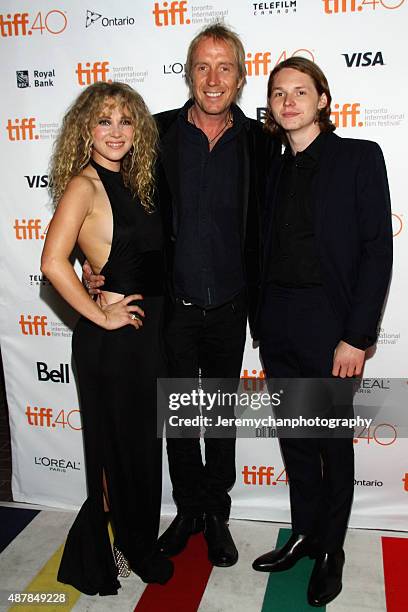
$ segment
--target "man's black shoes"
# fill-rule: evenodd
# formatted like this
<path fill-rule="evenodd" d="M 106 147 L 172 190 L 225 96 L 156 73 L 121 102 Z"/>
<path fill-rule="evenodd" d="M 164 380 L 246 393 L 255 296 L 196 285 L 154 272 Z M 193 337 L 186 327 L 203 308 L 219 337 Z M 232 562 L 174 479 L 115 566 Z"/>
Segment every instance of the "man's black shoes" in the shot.
<path fill-rule="evenodd" d="M 207 542 L 208 548 L 208 558 L 213 565 L 219 567 L 229 567 L 235 564 L 238 559 L 238 552 L 228 527 L 228 524 L 224 518 L 218 515 L 212 514 L 206 514 L 205 519 L 205 523 L 204 536 Z"/>
<path fill-rule="evenodd" d="M 342 591 L 342 574 L 345 558 L 343 549 L 335 553 L 322 553 L 317 556 L 310 580 L 308 591 L 308 603 L 314 607 L 320 607 L 324 606 L 333 600 Z"/>
<path fill-rule="evenodd" d="M 281 549 L 276 549 L 261 556 L 254 561 L 252 566 L 255 571 L 274 572 L 284 571 L 293 567 L 300 558 L 308 556 L 313 559 L 316 554 L 315 550 L 316 542 L 311 536 L 292 534 L 286 544 Z"/>
<path fill-rule="evenodd" d="M 158 538 L 158 550 L 167 557 L 171 557 L 177 555 L 186 547 L 189 537 L 192 535 L 203 531 L 204 525 L 203 517 L 194 517 L 177 514 L 173 521 L 164 533 Z"/>

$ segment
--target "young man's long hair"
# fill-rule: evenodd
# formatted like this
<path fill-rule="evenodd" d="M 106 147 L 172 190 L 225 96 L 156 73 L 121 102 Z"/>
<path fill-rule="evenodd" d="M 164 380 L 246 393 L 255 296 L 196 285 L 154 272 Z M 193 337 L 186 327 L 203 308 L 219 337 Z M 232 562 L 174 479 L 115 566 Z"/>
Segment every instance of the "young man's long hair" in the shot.
<path fill-rule="evenodd" d="M 86 88 L 75 100 L 64 116 L 59 134 L 55 143 L 50 164 L 50 189 L 55 206 L 62 196 L 70 179 L 79 174 L 89 162 L 92 154 L 92 131 L 96 125 L 101 114 L 105 112 L 109 113 L 115 107 L 127 110 L 132 120 L 134 128 L 134 136 L 132 148 L 121 161 L 121 172 L 125 183 L 130 189 L 133 195 L 137 195 L 146 210 L 151 210 L 153 206 L 154 178 L 154 165 L 157 155 L 158 134 L 155 122 L 141 96 L 127 84 L 98 82 Z"/>
<path fill-rule="evenodd" d="M 275 120 L 271 111 L 270 104 L 270 100 L 275 76 L 282 70 L 286 68 L 290 68 L 306 74 L 310 76 L 314 84 L 318 94 L 320 96 L 324 93 L 327 99 L 327 103 L 325 107 L 319 110 L 316 117 L 316 121 L 319 125 L 321 132 L 330 132 L 336 130 L 335 126 L 330 119 L 332 98 L 327 80 L 322 70 L 315 63 L 308 59 L 300 56 L 295 56 L 281 62 L 273 69 L 269 76 L 267 90 L 267 111 L 265 121 L 265 129 L 273 135 L 279 137 L 287 145 L 287 139 L 284 130 Z"/>

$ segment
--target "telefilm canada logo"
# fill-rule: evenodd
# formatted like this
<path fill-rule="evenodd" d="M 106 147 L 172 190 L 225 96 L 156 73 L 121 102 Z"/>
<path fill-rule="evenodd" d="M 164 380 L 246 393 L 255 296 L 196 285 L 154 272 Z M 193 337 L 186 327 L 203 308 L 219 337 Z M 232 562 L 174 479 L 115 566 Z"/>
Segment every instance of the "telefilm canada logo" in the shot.
<path fill-rule="evenodd" d="M 100 13 L 87 9 L 86 14 L 85 28 L 88 28 L 96 24 L 104 28 L 108 27 L 112 27 L 131 26 L 135 25 L 135 18 L 129 15 L 123 16 L 106 16 Z"/>
<path fill-rule="evenodd" d="M 297 9 L 297 0 L 280 0 L 282 1 L 259 2 L 251 2 L 251 6 L 252 10 L 254 16 L 263 16 L 280 15 L 284 15 L 296 13 Z"/>

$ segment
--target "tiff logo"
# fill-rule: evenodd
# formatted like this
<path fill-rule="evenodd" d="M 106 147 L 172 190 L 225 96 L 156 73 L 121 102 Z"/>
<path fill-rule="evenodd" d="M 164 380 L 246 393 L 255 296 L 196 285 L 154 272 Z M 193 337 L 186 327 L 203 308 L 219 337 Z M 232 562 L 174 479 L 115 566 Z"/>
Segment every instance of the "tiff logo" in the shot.
<path fill-rule="evenodd" d="M 23 335 L 38 336 L 51 336 L 51 332 L 47 331 L 47 316 L 33 315 L 35 316 L 21 314 L 20 317 L 19 324 Z"/>
<path fill-rule="evenodd" d="M 27 406 L 25 413 L 29 425 L 37 427 L 51 427 L 51 424 L 54 428 L 56 424 L 52 424 L 52 420 L 53 412 L 52 408 L 38 407 L 34 406 L 34 407 Z"/>
<path fill-rule="evenodd" d="M 15 223 L 13 227 L 15 231 L 16 239 L 19 240 L 44 240 L 48 225 L 42 234 L 41 227 L 41 219 L 15 219 Z"/>
<path fill-rule="evenodd" d="M 159 27 L 171 25 L 182 25 L 191 23 L 190 19 L 184 19 L 187 12 L 187 1 L 183 0 L 181 1 L 172 1 L 170 4 L 170 8 L 168 8 L 169 4 L 168 2 L 162 2 L 162 8 L 158 8 L 161 7 L 157 1 L 154 5 L 153 15 L 155 16 L 155 25 Z"/>
<path fill-rule="evenodd" d="M 252 53 L 248 52 L 246 56 L 247 58 L 245 62 L 246 67 L 247 71 L 247 76 L 251 77 L 252 76 L 266 75 L 269 74 L 272 61 L 270 52 L 256 52 L 252 59 Z"/>
<path fill-rule="evenodd" d="M 274 467 L 270 466 L 260 466 L 257 468 L 256 466 L 252 466 L 252 471 L 249 466 L 245 466 L 242 472 L 245 485 L 276 485 L 276 481 L 273 478 L 275 472 Z"/>
<path fill-rule="evenodd" d="M 405 473 L 405 475 L 403 479 L 402 480 L 404 484 L 404 491 L 408 492 L 408 473 Z"/>
<path fill-rule="evenodd" d="M 97 61 L 92 64 L 86 61 L 85 66 L 80 62 L 77 64 L 77 68 L 75 72 L 78 78 L 78 84 L 82 86 L 86 86 L 98 81 L 112 82 L 106 78 L 109 72 L 109 62 L 107 61 L 101 62 Z"/>
<path fill-rule="evenodd" d="M 13 15 L 9 14 L 5 15 L 1 14 L 0 17 L 0 36 L 5 37 L 17 36 L 22 35 L 22 36 L 31 35 L 31 31 L 26 30 L 29 23 L 29 13 L 17 13 Z"/>
<path fill-rule="evenodd" d="M 329 14 L 342 12 L 343 13 L 350 11 L 350 12 L 354 12 L 357 10 L 361 12 L 363 8 L 360 4 L 357 8 L 356 6 L 356 0 L 323 0 L 325 13 Z M 376 0 L 373 2 L 369 4 L 375 4 Z M 364 4 L 364 1 L 361 3 Z"/>
<path fill-rule="evenodd" d="M 341 108 L 339 104 L 334 104 L 334 109 L 331 114 L 331 118 L 336 127 L 361 127 L 365 124 L 358 120 L 360 113 L 360 104 L 358 103 L 348 104 L 350 103 L 344 103 Z"/>
<path fill-rule="evenodd" d="M 8 137 L 10 141 L 31 140 L 38 140 L 39 136 L 34 131 L 36 127 L 35 121 L 35 117 L 25 118 L 20 119 L 16 118 L 13 123 L 11 119 L 8 119 L 6 128 L 8 133 Z"/>

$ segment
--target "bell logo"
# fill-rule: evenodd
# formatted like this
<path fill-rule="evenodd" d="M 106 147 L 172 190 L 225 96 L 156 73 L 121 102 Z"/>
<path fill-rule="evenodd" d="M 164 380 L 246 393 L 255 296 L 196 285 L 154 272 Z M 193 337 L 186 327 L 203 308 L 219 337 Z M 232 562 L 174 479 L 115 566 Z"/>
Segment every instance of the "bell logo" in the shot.
<path fill-rule="evenodd" d="M 77 74 L 78 82 L 79 86 L 87 86 L 95 82 L 100 81 L 110 82 L 112 81 L 106 78 L 109 72 L 109 61 L 99 62 L 100 61 L 92 63 L 88 62 L 84 64 L 80 63 L 77 64 L 77 68 L 75 72 Z"/>
<path fill-rule="evenodd" d="M 180 1 L 174 1 L 170 2 L 170 8 L 169 6 L 169 2 L 162 2 L 162 9 L 157 1 L 154 5 L 153 14 L 155 18 L 155 25 L 159 27 L 173 25 L 187 25 L 191 23 L 191 19 L 184 19 L 187 12 L 187 0 Z"/>
<path fill-rule="evenodd" d="M 15 223 L 13 227 L 15 231 L 15 235 L 17 240 L 44 240 L 47 232 L 48 224 L 45 229 L 42 233 L 41 224 L 41 219 L 15 219 Z"/>
<path fill-rule="evenodd" d="M 404 491 L 408 492 L 408 473 L 405 473 L 405 475 L 403 479 L 402 479 Z"/>
<path fill-rule="evenodd" d="M 36 126 L 34 117 L 26 118 L 27 117 L 20 119 L 16 118 L 13 123 L 11 119 L 8 119 L 6 128 L 8 133 L 8 139 L 11 141 L 39 140 L 39 135 L 34 132 Z"/>
<path fill-rule="evenodd" d="M 51 332 L 47 331 L 47 316 L 31 315 L 24 316 L 26 315 L 21 314 L 20 317 L 19 324 L 23 335 L 38 336 L 51 336 Z"/>
<path fill-rule="evenodd" d="M 365 124 L 358 120 L 360 113 L 360 103 L 354 103 L 352 104 L 346 103 L 341 106 L 338 104 L 334 104 L 334 109 L 331 114 L 331 119 L 336 127 L 361 127 Z"/>

